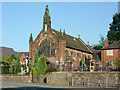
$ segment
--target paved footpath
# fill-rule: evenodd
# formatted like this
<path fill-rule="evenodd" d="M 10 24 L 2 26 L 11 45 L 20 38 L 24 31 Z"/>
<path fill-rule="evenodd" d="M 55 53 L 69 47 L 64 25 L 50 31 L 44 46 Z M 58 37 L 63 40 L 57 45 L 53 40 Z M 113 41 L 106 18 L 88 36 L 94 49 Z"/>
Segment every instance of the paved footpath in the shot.
<path fill-rule="evenodd" d="M 10 90 L 11 87 L 11 90 L 15 90 L 13 89 L 18 90 L 44 90 L 42 89 L 47 90 L 49 89 L 50 90 L 120 90 L 117 88 L 106 88 L 108 89 L 104 88 L 85 88 L 75 87 L 69 86 L 55 85 L 49 85 L 45 83 L 23 83 L 9 82 L 2 82 L 2 86 L 0 88 L 3 90 Z"/>

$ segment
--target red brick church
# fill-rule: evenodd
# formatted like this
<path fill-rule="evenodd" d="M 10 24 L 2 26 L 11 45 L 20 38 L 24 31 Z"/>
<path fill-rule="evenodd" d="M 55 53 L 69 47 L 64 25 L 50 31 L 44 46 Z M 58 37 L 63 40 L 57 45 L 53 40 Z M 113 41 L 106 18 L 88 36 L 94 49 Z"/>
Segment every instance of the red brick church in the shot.
<path fill-rule="evenodd" d="M 80 65 L 80 61 L 83 59 L 84 61 L 88 61 L 92 60 L 93 56 L 93 53 L 89 48 L 80 38 L 80 37 L 77 38 L 66 34 L 65 30 L 61 31 L 61 28 L 60 31 L 56 30 L 51 27 L 51 18 L 49 12 L 48 6 L 46 4 L 46 7 L 44 15 L 43 24 L 43 28 L 34 41 L 32 40 L 33 39 L 29 40 L 29 55 L 31 58 L 31 63 L 34 64 L 34 59 L 35 51 L 38 50 L 38 56 L 45 55 L 47 63 L 47 64 L 51 64 L 55 67 L 61 70 L 70 71 L 70 70 L 74 70 L 76 68 L 78 69 Z"/>

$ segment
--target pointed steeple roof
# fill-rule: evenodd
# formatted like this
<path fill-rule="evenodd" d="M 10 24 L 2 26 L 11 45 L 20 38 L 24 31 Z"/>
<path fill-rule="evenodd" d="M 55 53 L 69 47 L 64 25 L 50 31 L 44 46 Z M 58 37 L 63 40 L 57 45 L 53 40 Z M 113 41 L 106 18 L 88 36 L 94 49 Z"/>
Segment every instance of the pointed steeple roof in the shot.
<path fill-rule="evenodd" d="M 51 23 L 50 16 L 49 12 L 48 5 L 46 5 L 46 9 L 45 10 L 43 23 L 43 28 L 45 28 L 45 24 L 47 24 L 47 28 L 50 29 L 51 27 Z"/>
<path fill-rule="evenodd" d="M 46 9 L 44 14 L 44 18 L 46 15 L 50 17 L 48 6 L 49 5 L 46 5 Z"/>

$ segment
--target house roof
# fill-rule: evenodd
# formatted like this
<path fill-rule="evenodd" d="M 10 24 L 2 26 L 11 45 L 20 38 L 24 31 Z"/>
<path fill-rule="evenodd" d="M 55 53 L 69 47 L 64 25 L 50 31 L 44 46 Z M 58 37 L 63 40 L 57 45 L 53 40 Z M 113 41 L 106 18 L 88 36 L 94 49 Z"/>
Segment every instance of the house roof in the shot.
<path fill-rule="evenodd" d="M 93 59 L 97 61 L 100 61 L 101 59 L 101 50 L 93 50 Z"/>
<path fill-rule="evenodd" d="M 0 57 L 5 57 L 9 56 L 13 54 L 16 56 L 17 54 L 16 50 L 15 52 L 13 48 L 6 47 L 2 47 L 1 45 L 0 50 Z M 18 53 L 20 54 L 20 58 L 23 54 L 24 53 L 26 57 L 28 54 L 29 56 L 29 52 L 23 52 Z"/>
<path fill-rule="evenodd" d="M 102 48 L 102 50 L 109 49 L 120 49 L 120 40 L 119 40 L 115 42 L 106 47 Z"/>
<path fill-rule="evenodd" d="M 89 44 L 87 46 L 92 50 L 93 54 L 93 59 L 97 61 L 100 61 L 101 59 L 101 50 L 97 50 L 93 49 Z"/>
<path fill-rule="evenodd" d="M 20 58 L 24 53 L 26 55 L 24 56 L 29 56 L 29 52 L 19 52 Z M 18 52 L 15 52 L 17 56 L 17 54 Z"/>
<path fill-rule="evenodd" d="M 14 52 L 13 48 L 4 47 L 0 47 L 0 52 L 1 50 L 0 55 L 1 53 L 0 57 L 6 57 L 12 54 L 16 55 L 15 50 Z"/>
<path fill-rule="evenodd" d="M 66 47 L 78 50 L 83 51 L 89 53 L 93 53 L 83 41 L 79 38 L 74 37 L 67 34 L 65 34 L 66 46 Z M 56 37 L 59 39 L 60 32 L 54 29 L 51 29 Z"/>
<path fill-rule="evenodd" d="M 20 52 L 19 55 L 20 53 L 20 57 L 24 54 L 26 55 L 24 56 L 29 56 L 29 52 Z"/>

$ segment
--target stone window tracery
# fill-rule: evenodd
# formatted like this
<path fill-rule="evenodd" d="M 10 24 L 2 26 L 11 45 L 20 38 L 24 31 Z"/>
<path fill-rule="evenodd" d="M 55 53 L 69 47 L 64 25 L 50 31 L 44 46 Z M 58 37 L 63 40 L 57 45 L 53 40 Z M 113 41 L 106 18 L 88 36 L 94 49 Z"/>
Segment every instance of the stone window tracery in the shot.
<path fill-rule="evenodd" d="M 53 56 L 55 56 L 55 46 L 53 40 L 50 38 L 47 38 L 43 39 L 40 43 L 38 47 L 38 54 L 40 58 L 40 55 L 44 55 L 48 57 Z"/>

